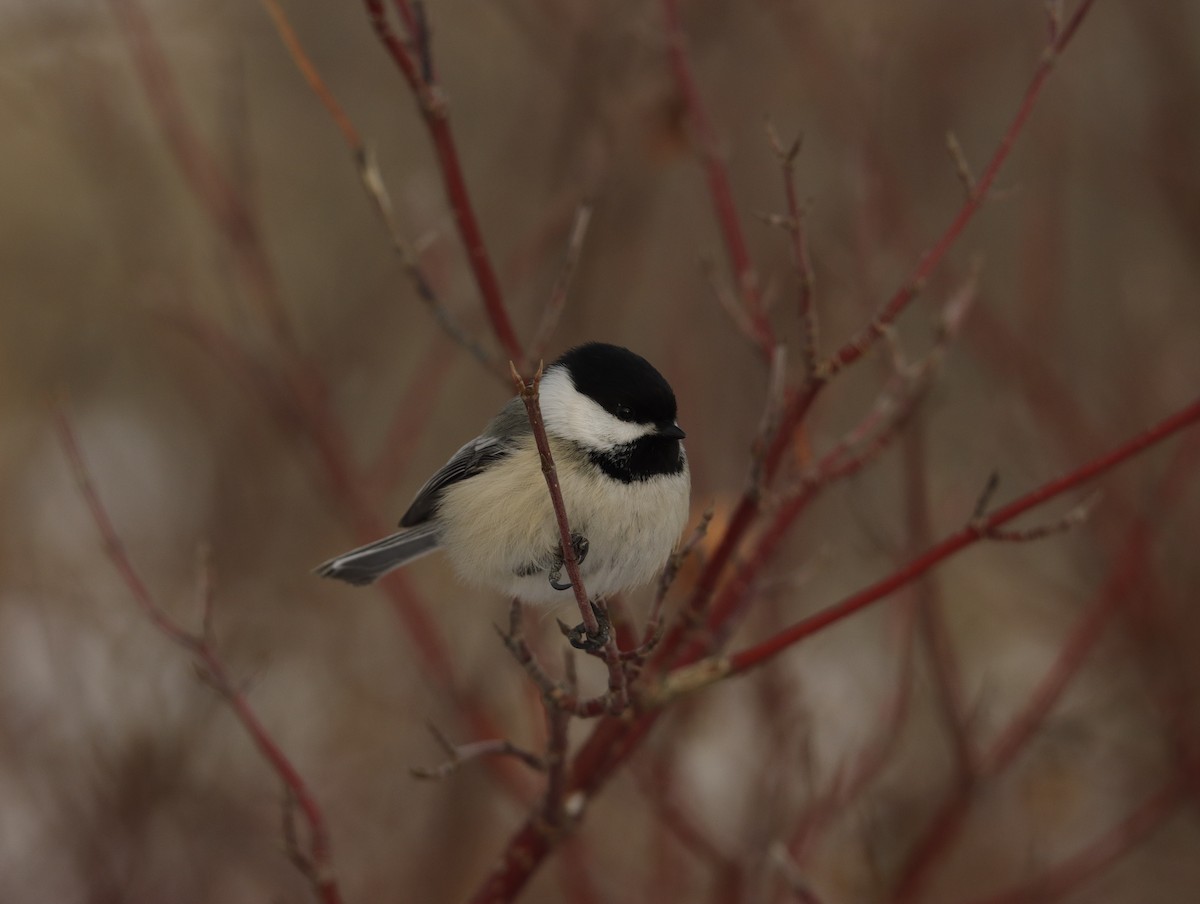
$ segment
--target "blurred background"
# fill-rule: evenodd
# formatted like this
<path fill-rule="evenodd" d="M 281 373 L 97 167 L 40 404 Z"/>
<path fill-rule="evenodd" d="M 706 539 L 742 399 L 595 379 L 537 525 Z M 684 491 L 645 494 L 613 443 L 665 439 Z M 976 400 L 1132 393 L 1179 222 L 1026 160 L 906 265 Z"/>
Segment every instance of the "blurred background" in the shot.
<path fill-rule="evenodd" d="M 480 882 L 529 807 L 478 763 L 437 782 L 415 781 L 408 769 L 445 760 L 425 723 L 461 743 L 476 738 L 460 703 L 470 697 L 518 744 L 540 749 L 546 736 L 536 695 L 494 635 L 506 601 L 460 588 L 437 556 L 414 565 L 401 589 L 356 589 L 315 579 L 311 567 L 397 519 L 424 478 L 484 424 L 511 391 L 446 338 L 418 298 L 363 189 L 346 146 L 256 2 L 9 0 L 0 7 L 0 702 L 0 886 L 7 901 L 303 901 L 311 892 L 282 852 L 279 782 L 185 656 L 149 625 L 108 561 L 51 425 L 55 403 L 67 410 L 99 492 L 134 563 L 161 605 L 186 625 L 199 625 L 199 550 L 208 548 L 215 582 L 215 632 L 228 667 L 325 808 L 346 900 L 462 901 Z M 768 667 L 678 704 L 596 801 L 575 838 L 540 871 L 522 901 L 993 901 L 1184 901 L 1200 892 L 1196 717 L 1198 442 L 1187 433 L 1104 478 L 1102 502 L 1085 526 L 1036 543 L 981 545 L 875 608 L 797 647 Z M 1100 0 L 1057 67 L 989 202 L 899 324 L 895 339 L 910 360 L 929 348 L 940 308 L 982 259 L 976 306 L 906 437 L 864 473 L 823 493 L 767 571 L 733 648 L 758 640 L 882 576 L 967 519 L 993 471 L 1003 502 L 1108 449 L 1192 399 L 1200 382 L 1200 13 L 1191 3 Z M 693 467 L 695 516 L 712 503 L 718 527 L 744 488 L 767 379 L 759 359 L 719 305 L 705 269 L 727 290 L 729 271 L 666 52 L 660 4 L 579 0 L 430 0 L 431 43 L 471 191 L 520 336 L 533 335 L 562 263 L 576 206 L 588 198 L 594 214 L 551 355 L 589 338 L 617 342 L 647 355 L 675 385 Z M 698 0 L 683 3 L 684 26 L 777 330 L 795 346 L 801 334 L 787 236 L 757 216 L 785 212 L 782 178 L 763 125 L 804 140 L 795 175 L 806 206 L 825 352 L 835 349 L 895 290 L 963 203 L 946 132 L 978 171 L 995 148 L 1043 51 L 1048 25 L 1041 0 L 976 4 Z M 375 154 L 407 236 L 448 312 L 494 350 L 415 103 L 357 4 L 282 0 L 303 44 Z M 955 749 L 992 750 L 1083 624 L 1089 652 L 1078 673 L 1003 768 L 972 782 Z M 839 379 L 813 412 L 805 442 L 826 450 L 868 410 L 888 370 L 877 353 Z M 318 436 L 276 400 L 287 363 L 271 313 L 292 333 L 309 394 L 331 415 Z M 406 593 L 431 615 L 453 677 L 432 668 L 395 600 Z M 550 662 L 561 654 L 552 613 L 532 613 L 527 628 Z M 149 77 L 133 63 L 150 35 L 166 67 Z M 626 601 L 640 619 L 650 590 Z M 604 686 L 585 662 L 585 689 Z"/>

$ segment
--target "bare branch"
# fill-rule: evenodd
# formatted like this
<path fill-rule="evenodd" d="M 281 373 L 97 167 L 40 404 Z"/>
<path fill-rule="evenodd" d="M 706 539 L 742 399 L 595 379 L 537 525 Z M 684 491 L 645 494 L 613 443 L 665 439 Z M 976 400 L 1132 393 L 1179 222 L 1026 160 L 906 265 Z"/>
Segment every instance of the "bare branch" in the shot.
<path fill-rule="evenodd" d="M 840 348 L 828 361 L 827 376 L 831 376 L 861 358 L 881 336 L 884 328 L 895 321 L 914 299 L 978 211 L 1021 134 L 1052 71 L 1057 57 L 1067 46 L 1095 1 L 1082 0 L 1066 26 L 1056 31 L 1029 83 L 1015 113 L 992 156 L 978 178 L 974 190 L 930 249 L 924 253 L 903 283 L 866 326 Z"/>
<path fill-rule="evenodd" d="M 1102 493 L 1097 491 L 1080 502 L 1059 519 L 1029 528 L 1013 530 L 995 529 L 988 531 L 986 535 L 988 539 L 1007 542 L 1030 542 L 1068 531 L 1084 523 L 1090 516 L 1102 498 Z"/>
<path fill-rule="evenodd" d="M 61 443 L 79 483 L 80 491 L 103 541 L 106 554 L 132 596 L 154 627 L 167 638 L 187 651 L 192 657 L 198 673 L 227 703 L 263 757 L 285 786 L 285 845 L 294 845 L 296 834 L 293 825 L 289 830 L 287 813 L 291 805 L 286 800 L 294 799 L 303 815 L 309 831 L 308 850 L 302 854 L 297 853 L 293 860 L 309 880 L 316 897 L 325 904 L 341 904 L 341 894 L 333 874 L 329 833 L 323 812 L 302 777 L 254 712 L 244 694 L 231 679 L 224 663 L 211 642 L 211 585 L 206 571 L 202 574 L 200 593 L 204 608 L 203 619 L 204 633 L 199 635 L 189 632 L 168 616 L 152 595 L 133 564 L 95 488 L 73 430 L 64 412 L 59 408 L 54 415 Z"/>
<path fill-rule="evenodd" d="M 548 737 L 544 762 L 548 777 L 544 799 L 543 810 L 548 825 L 558 829 L 564 824 L 567 816 L 564 806 L 568 760 L 568 733 L 570 713 L 544 699 L 544 705 Z M 573 666 L 574 661 L 570 651 L 564 651 L 567 670 L 566 690 L 570 694 L 577 694 L 577 687 Z"/>
<path fill-rule="evenodd" d="M 600 626 L 593 611 L 580 571 L 570 526 L 557 475 L 557 471 L 541 414 L 539 398 L 539 388 L 544 368 L 540 362 L 532 379 L 527 383 L 517 371 L 515 364 L 510 362 L 512 380 L 526 409 L 540 457 L 542 470 L 550 496 L 559 529 L 561 551 L 564 565 L 570 578 L 573 592 L 589 638 L 600 638 Z"/>
<path fill-rule="evenodd" d="M 717 221 L 722 233 L 731 271 L 751 327 L 752 333 L 764 359 L 769 360 L 776 343 L 773 328 L 763 306 L 758 274 L 754 267 L 736 206 L 726 163 L 719 149 L 715 131 L 700 92 L 687 52 L 687 45 L 679 10 L 679 0 L 662 0 L 665 33 L 670 64 L 699 148 Z"/>
<path fill-rule="evenodd" d="M 1103 455 L 1024 495 L 991 514 L 980 524 L 972 523 L 945 538 L 887 577 L 800 621 L 758 644 L 731 655 L 705 659 L 675 670 L 665 677 L 657 690 L 643 697 L 659 707 L 681 693 L 689 693 L 728 676 L 749 670 L 769 661 L 784 650 L 812 635 L 886 597 L 965 548 L 987 538 L 989 533 L 1033 509 L 1096 478 L 1149 448 L 1200 422 L 1200 398 L 1157 424 Z"/>
<path fill-rule="evenodd" d="M 802 145 L 802 137 L 797 137 L 789 147 L 784 147 L 772 125 L 768 122 L 767 127 L 768 139 L 780 163 L 788 212 L 786 224 L 792 240 L 792 256 L 799 283 L 798 309 L 804 333 L 801 355 L 806 379 L 812 379 L 816 371 L 818 360 L 819 336 L 819 322 L 815 302 L 815 277 L 804 222 L 804 212 L 800 206 L 795 180 L 795 163 Z"/>
<path fill-rule="evenodd" d="M 550 705 L 581 718 L 594 718 L 608 713 L 612 704 L 610 693 L 591 698 L 581 698 L 571 688 L 575 683 L 572 677 L 568 686 L 560 685 L 551 678 L 537 660 L 525 639 L 521 627 L 521 605 L 519 600 L 514 599 L 510 611 L 509 628 L 505 631 L 497 626 L 496 631 L 507 648 Z"/>
<path fill-rule="evenodd" d="M 669 559 L 660 576 L 647 621 L 642 643 L 647 652 L 656 644 L 661 635 L 662 623 L 661 615 L 665 598 L 686 559 L 696 551 L 706 536 L 715 513 L 715 508 L 711 503 L 705 510 L 692 533 L 684 543 Z"/>
<path fill-rule="evenodd" d="M 761 348 L 754 325 L 749 315 L 718 275 L 716 262 L 708 255 L 701 257 L 700 264 L 704 276 L 720 306 L 740 333 L 749 343 L 757 348 Z"/>
<path fill-rule="evenodd" d="M 502 292 L 465 180 L 444 97 L 433 79 L 434 72 L 428 42 L 428 26 L 421 11 L 401 15 L 405 25 L 419 34 L 409 36 L 417 50 L 417 55 L 393 32 L 382 0 L 364 0 L 368 17 L 380 40 L 413 92 L 430 135 L 448 202 L 455 215 L 455 222 L 495 337 L 510 361 L 522 361 L 524 355 L 509 315 Z"/>
<path fill-rule="evenodd" d="M 974 194 L 977 188 L 977 183 L 960 143 L 954 132 L 948 131 L 945 136 L 946 148 L 955 166 L 956 174 L 963 186 L 966 197 L 970 199 Z"/>
<path fill-rule="evenodd" d="M 277 32 L 294 63 L 339 129 L 351 153 L 360 181 L 400 259 L 402 267 L 420 299 L 428 308 L 443 331 L 482 364 L 492 376 L 503 379 L 503 374 L 498 361 L 464 330 L 440 299 L 420 265 L 418 254 L 404 237 L 398 224 L 393 204 L 374 155 L 308 55 L 278 0 L 261 0 L 270 15 Z"/>
<path fill-rule="evenodd" d="M 410 772 L 415 778 L 431 780 L 440 780 L 455 772 L 464 765 L 481 758 L 492 756 L 509 756 L 537 771 L 546 771 L 546 763 L 543 759 L 505 739 L 484 740 L 455 746 L 446 737 L 431 721 L 427 726 L 435 740 L 445 753 L 447 758 L 444 762 L 434 768 L 410 767 Z"/>
<path fill-rule="evenodd" d="M 544 356 L 559 323 L 580 258 L 592 215 L 592 207 L 588 204 L 582 204 L 577 208 L 568 240 L 566 251 L 548 303 L 544 309 L 542 319 L 527 352 L 524 368 L 532 370 L 533 364 Z"/>

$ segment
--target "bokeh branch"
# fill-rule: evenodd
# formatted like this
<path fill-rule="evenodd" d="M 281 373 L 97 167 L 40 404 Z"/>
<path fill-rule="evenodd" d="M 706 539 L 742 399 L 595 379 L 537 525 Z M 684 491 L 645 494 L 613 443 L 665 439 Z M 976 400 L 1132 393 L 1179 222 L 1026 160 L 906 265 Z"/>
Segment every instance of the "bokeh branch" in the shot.
<path fill-rule="evenodd" d="M 502 378 L 498 360 L 467 332 L 442 302 L 421 265 L 417 252 L 402 234 L 392 200 L 376 160 L 346 111 L 334 94 L 305 50 L 299 37 L 278 0 L 261 0 L 292 60 L 339 130 L 350 151 L 362 185 L 382 223 L 407 275 L 420 299 L 428 308 L 441 328 L 495 377 Z"/>
<path fill-rule="evenodd" d="M 1197 400 L 1111 451 L 1020 497 L 989 515 L 980 523 L 971 523 L 933 546 L 904 567 L 886 578 L 794 625 L 762 643 L 746 649 L 728 658 L 725 674 L 736 674 L 761 665 L 792 645 L 884 598 L 917 577 L 963 549 L 988 537 L 989 533 L 1033 509 L 1098 477 L 1147 449 L 1200 422 L 1200 400 Z M 714 677 L 712 665 L 702 668 L 708 684 Z M 687 685 L 686 673 L 675 678 L 677 684 Z"/>
<path fill-rule="evenodd" d="M 699 149 L 717 224 L 721 230 L 738 296 L 748 317 L 752 334 L 764 359 L 769 362 L 777 344 L 763 299 L 759 276 L 753 264 L 745 234 L 737 209 L 726 163 L 720 150 L 715 130 L 698 86 L 688 53 L 686 36 L 683 29 L 678 0 L 661 0 L 668 59 Z"/>
<path fill-rule="evenodd" d="M 67 415 L 59 408 L 54 415 L 61 446 L 69 461 L 90 514 L 102 539 L 106 555 L 144 615 L 159 632 L 183 649 L 193 658 L 200 676 L 228 705 L 266 762 L 283 783 L 286 799 L 295 802 L 304 818 L 309 837 L 306 851 L 296 852 L 293 858 L 312 886 L 316 898 L 326 904 L 340 904 L 342 898 L 333 869 L 329 832 L 323 811 L 302 776 L 267 729 L 230 675 L 214 644 L 211 629 L 211 585 L 207 574 L 202 573 L 202 633 L 191 632 L 170 617 L 158 603 L 134 566 L 95 487 Z"/>
<path fill-rule="evenodd" d="M 524 357 L 521 345 L 514 330 L 466 183 L 450 122 L 447 104 L 439 86 L 433 80 L 433 65 L 428 40 L 427 23 L 419 27 L 415 12 L 401 15 L 409 31 L 407 43 L 399 38 L 391 26 L 383 0 L 364 0 L 370 22 L 391 58 L 412 90 L 433 144 L 447 199 L 455 215 L 456 225 L 493 331 L 505 355 L 512 361 L 522 361 Z M 419 48 L 419 59 L 414 56 L 413 47 Z"/>

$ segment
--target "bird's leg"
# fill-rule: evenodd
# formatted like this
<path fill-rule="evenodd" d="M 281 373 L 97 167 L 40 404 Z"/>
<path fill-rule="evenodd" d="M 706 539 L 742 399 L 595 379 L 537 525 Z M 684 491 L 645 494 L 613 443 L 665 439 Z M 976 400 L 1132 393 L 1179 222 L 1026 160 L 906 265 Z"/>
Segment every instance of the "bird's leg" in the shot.
<path fill-rule="evenodd" d="M 555 552 L 554 566 L 548 574 L 549 582 L 553 589 L 561 591 L 571 589 L 572 585 L 570 582 L 563 583 L 561 574 L 565 561 L 561 546 Z M 589 542 L 585 536 L 572 531 L 571 542 L 577 564 L 582 565 L 587 555 L 589 548 Z"/>
<path fill-rule="evenodd" d="M 585 624 L 581 623 L 574 628 L 569 628 L 560 621 L 560 627 L 572 646 L 590 653 L 597 653 L 607 645 L 610 635 L 610 622 L 605 610 L 590 602 L 591 607 L 597 621 L 598 627 L 595 633 L 589 633 Z M 572 583 L 561 581 L 561 571 L 565 563 L 561 547 L 556 550 L 555 564 L 549 574 L 549 582 L 555 590 L 567 590 L 572 588 Z M 589 550 L 589 540 L 583 535 L 572 531 L 571 544 L 578 565 L 582 565 L 586 558 Z"/>

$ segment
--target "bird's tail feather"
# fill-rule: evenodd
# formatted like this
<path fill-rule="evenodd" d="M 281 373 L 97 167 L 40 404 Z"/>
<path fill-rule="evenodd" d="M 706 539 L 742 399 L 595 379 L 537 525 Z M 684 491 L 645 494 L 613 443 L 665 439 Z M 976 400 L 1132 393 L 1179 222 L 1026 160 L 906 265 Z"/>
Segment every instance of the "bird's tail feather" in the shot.
<path fill-rule="evenodd" d="M 437 549 L 440 541 L 435 524 L 425 524 L 396 533 L 333 558 L 314 569 L 315 573 L 324 577 L 334 578 L 359 586 L 372 583 L 387 572 L 406 564 Z"/>

